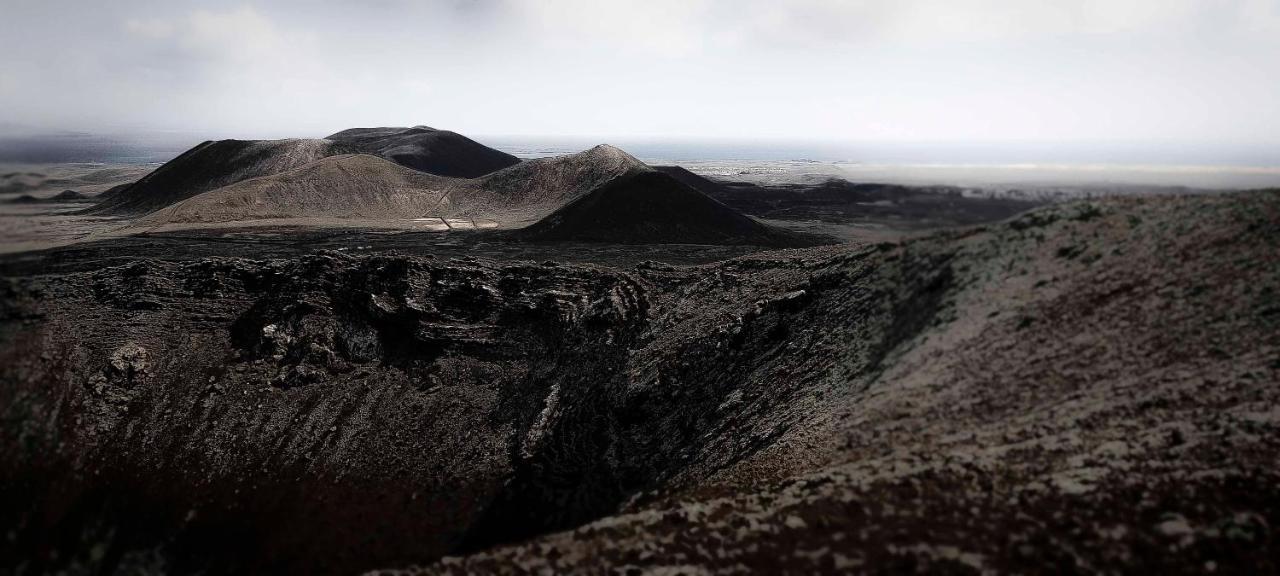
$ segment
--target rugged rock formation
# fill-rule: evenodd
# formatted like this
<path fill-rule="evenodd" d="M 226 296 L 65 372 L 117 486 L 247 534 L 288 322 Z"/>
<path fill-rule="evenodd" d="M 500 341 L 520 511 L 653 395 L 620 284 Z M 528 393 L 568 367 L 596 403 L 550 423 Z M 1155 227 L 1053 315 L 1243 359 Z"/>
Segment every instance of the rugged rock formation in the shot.
<path fill-rule="evenodd" d="M 1279 522 L 1280 375 L 1280 192 L 1120 200 L 1053 206 L 990 228 L 961 230 L 905 242 L 769 252 L 706 266 L 676 267 L 651 262 L 624 271 L 584 265 L 324 254 L 288 260 L 141 260 L 96 271 L 5 278 L 0 295 L 0 508 L 12 536 L 0 544 L 0 562 L 31 571 L 341 573 L 383 567 L 426 573 L 639 570 L 705 572 L 980 571 L 1273 571 Z"/>

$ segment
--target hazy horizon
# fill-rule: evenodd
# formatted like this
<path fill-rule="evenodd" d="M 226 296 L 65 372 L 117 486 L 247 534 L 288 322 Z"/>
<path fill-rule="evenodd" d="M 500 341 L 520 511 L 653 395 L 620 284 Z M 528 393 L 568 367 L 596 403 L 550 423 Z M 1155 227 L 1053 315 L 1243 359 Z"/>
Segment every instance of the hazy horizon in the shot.
<path fill-rule="evenodd" d="M 1120 190 L 1166 188 L 1229 189 L 1280 187 L 1280 147 L 1205 147 L 1116 142 L 1069 143 L 1031 142 L 1004 143 L 900 142 L 576 136 L 474 135 L 482 143 L 524 159 L 575 153 L 602 143 L 614 144 L 649 164 L 683 166 L 705 175 L 742 180 L 810 181 L 834 177 L 859 182 L 879 182 L 915 185 L 951 185 L 989 189 L 1055 189 L 1059 187 Z M 169 133 L 96 135 L 77 133 L 0 138 L 0 165 L 85 163 L 161 165 L 204 140 L 243 135 Z"/>
<path fill-rule="evenodd" d="M 1211 145 L 1168 142 L 1115 141 L 909 141 L 803 138 L 733 138 L 606 135 L 464 134 L 486 144 L 524 158 L 571 153 L 604 143 L 620 146 L 637 156 L 652 160 L 756 160 L 915 164 L 1048 164 L 1259 167 L 1280 169 L 1280 145 Z M 328 134 L 243 134 L 222 132 L 160 131 L 101 133 L 78 131 L 38 132 L 0 132 L 0 162 L 112 162 L 141 163 L 164 162 L 204 140 L 240 139 L 321 138 Z"/>
<path fill-rule="evenodd" d="M 0 135 L 70 130 L 101 134 L 176 132 L 246 138 L 323 135 L 345 127 L 423 123 L 472 135 L 576 135 L 638 140 L 646 138 L 888 143 L 1142 143 L 1153 147 L 1274 149 L 1280 142 L 1280 0 L 1083 1 L 911 0 L 902 2 L 818 0 L 792 2 L 693 0 L 592 2 L 585 0 L 377 0 L 317 8 L 303 1 L 224 3 L 133 0 L 109 3 L 8 0 L 0 27 Z"/>

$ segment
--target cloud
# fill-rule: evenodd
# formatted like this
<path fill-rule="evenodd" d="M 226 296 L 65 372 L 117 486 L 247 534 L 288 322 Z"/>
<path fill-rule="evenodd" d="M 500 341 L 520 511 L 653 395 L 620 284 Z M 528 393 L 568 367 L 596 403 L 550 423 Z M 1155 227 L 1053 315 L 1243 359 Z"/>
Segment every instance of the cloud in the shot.
<path fill-rule="evenodd" d="M 1226 13 L 1234 16 L 1226 19 L 1250 28 L 1260 21 L 1276 21 L 1280 4 L 1274 0 L 1005 0 L 717 0 L 617 0 L 609 3 L 590 0 L 542 0 L 512 3 L 527 24 L 553 37 L 586 38 L 625 48 L 639 48 L 662 54 L 682 54 L 717 45 L 735 49 L 763 42 L 770 45 L 822 46 L 881 42 L 910 43 L 995 42 L 1049 36 L 1084 36 L 1133 33 L 1163 33 L 1193 27 L 1205 13 Z"/>
<path fill-rule="evenodd" d="M 1274 0 L 1239 0 L 1239 15 L 1244 27 L 1255 33 L 1272 34 L 1280 34 L 1280 1 Z"/>
<path fill-rule="evenodd" d="M 541 0 L 510 3 L 516 12 L 514 19 L 524 24 L 529 36 L 561 46 L 586 44 L 607 46 L 612 50 L 676 57 L 697 51 L 703 42 L 708 9 L 711 3 L 706 0 L 616 0 L 609 2 L 590 0 Z"/>
<path fill-rule="evenodd" d="M 321 135 L 353 124 L 431 124 L 477 133 L 648 134 L 920 139 L 1067 138 L 1276 140 L 1280 131 L 1280 2 L 1269 0 L 741 0 L 380 0 L 318 5 L 306 0 L 259 0 L 233 6 L 211 0 L 121 0 L 97 3 L 17 1 L 0 21 L 0 121 L 85 130 L 116 126 L 201 129 L 242 136 Z"/>
<path fill-rule="evenodd" d="M 283 29 L 253 7 L 247 5 L 225 11 L 195 10 L 185 20 L 180 41 L 187 49 L 221 55 L 241 64 L 247 62 L 270 62 L 279 58 L 294 56 L 296 52 L 312 48 L 316 40 L 313 35 Z"/>
<path fill-rule="evenodd" d="M 174 32 L 174 28 L 173 24 L 165 20 L 157 18 L 130 18 L 125 21 L 125 28 L 130 34 L 147 39 L 162 39 L 171 37 Z"/>

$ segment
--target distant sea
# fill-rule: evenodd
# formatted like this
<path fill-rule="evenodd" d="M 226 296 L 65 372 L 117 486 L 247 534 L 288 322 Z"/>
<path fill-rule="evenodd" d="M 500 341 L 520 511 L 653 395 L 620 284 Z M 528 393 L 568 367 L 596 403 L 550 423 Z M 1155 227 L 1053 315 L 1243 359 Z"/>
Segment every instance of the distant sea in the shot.
<path fill-rule="evenodd" d="M 601 143 L 612 144 L 651 164 L 680 164 L 699 172 L 726 177 L 772 171 L 781 178 L 791 174 L 835 175 L 857 181 L 895 181 L 914 183 L 973 185 L 1054 184 L 1088 183 L 1227 188 L 1280 186 L 1280 145 L 1196 145 L 1173 143 L 1102 142 L 1000 142 L 996 143 L 746 140 L 621 137 L 557 137 L 474 135 L 478 141 L 523 158 L 529 158 L 574 153 Z M 8 136 L 0 132 L 0 164 L 65 163 L 158 164 L 170 160 L 203 140 L 229 137 L 225 135 L 168 132 L 105 135 L 80 133 Z"/>
<path fill-rule="evenodd" d="M 674 161 L 741 160 L 897 164 L 1082 164 L 1203 165 L 1269 167 L 1280 168 L 1280 143 L 1268 146 L 1248 145 L 1191 146 L 1186 144 L 1122 142 L 1080 142 L 1062 143 L 1040 142 L 890 142 L 686 139 L 651 138 L 489 136 L 480 141 L 523 158 L 576 152 L 600 143 L 615 145 L 642 159 Z"/>

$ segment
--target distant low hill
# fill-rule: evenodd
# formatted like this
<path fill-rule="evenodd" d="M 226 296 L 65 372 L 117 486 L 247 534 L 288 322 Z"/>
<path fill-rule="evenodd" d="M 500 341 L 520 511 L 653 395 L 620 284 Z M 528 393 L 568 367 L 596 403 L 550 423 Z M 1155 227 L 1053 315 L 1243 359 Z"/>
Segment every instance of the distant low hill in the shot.
<path fill-rule="evenodd" d="M 740 212 L 762 218 L 778 220 L 849 222 L 871 222 L 906 228 L 925 228 L 986 223 L 1003 220 L 1045 202 L 1013 197 L 987 197 L 966 195 L 965 189 L 952 186 L 911 186 L 895 184 L 850 182 L 840 178 L 831 178 L 817 183 L 766 185 L 736 181 L 723 181 L 705 177 L 678 166 L 661 166 L 656 168 Z"/>
<path fill-rule="evenodd" d="M 420 126 L 411 128 L 358 128 L 341 131 L 325 139 L 295 139 L 258 141 L 236 140 L 208 141 L 194 147 L 135 183 L 113 194 L 85 212 L 95 214 L 130 215 L 146 214 L 208 191 L 249 179 L 283 173 L 326 157 L 345 154 L 370 154 L 418 171 L 445 176 L 474 177 L 519 163 L 518 158 L 485 146 L 453 132 Z"/>
<path fill-rule="evenodd" d="M 73 190 L 65 190 L 51 197 L 41 197 L 29 194 L 25 194 L 9 200 L 7 202 L 13 204 L 52 204 L 63 203 L 92 202 L 93 198 L 85 195 Z"/>

